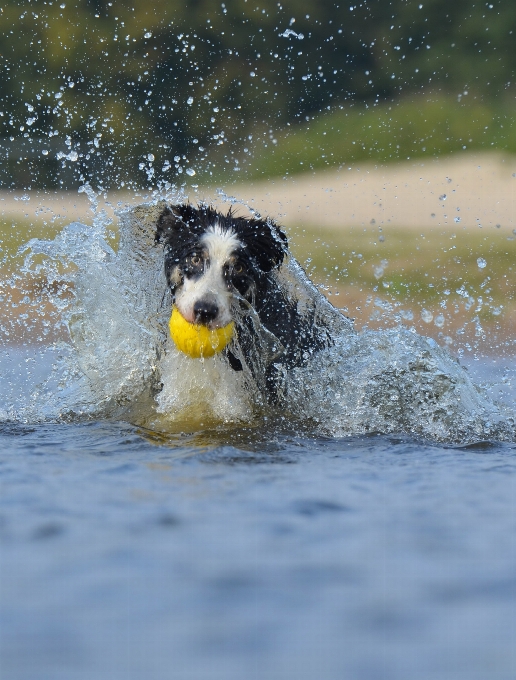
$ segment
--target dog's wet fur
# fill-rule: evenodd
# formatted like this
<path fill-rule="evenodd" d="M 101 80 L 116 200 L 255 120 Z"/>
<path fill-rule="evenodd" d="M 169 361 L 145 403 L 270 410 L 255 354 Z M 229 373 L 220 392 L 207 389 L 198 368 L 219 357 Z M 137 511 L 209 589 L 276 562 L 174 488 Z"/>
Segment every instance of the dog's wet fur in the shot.
<path fill-rule="evenodd" d="M 317 304 L 300 304 L 300 299 L 292 293 L 292 287 L 285 286 L 280 274 L 289 256 L 287 238 L 283 230 L 272 220 L 236 216 L 230 208 L 226 215 L 206 205 L 179 204 L 165 207 L 158 219 L 155 240 L 164 245 L 164 265 L 166 278 L 175 305 L 187 321 L 214 329 L 224 327 L 231 321 L 235 321 L 236 339 L 224 350 L 232 369 L 242 370 L 244 362 L 255 375 L 258 365 L 263 371 L 268 392 L 273 391 L 278 369 L 303 365 L 313 352 L 331 344 L 331 333 L 328 328 L 318 322 Z M 257 331 L 256 317 L 260 326 L 279 341 L 280 346 L 269 358 L 252 356 L 259 350 L 260 344 L 253 341 Z M 307 290 L 330 307 L 335 314 L 344 319 L 306 279 Z"/>

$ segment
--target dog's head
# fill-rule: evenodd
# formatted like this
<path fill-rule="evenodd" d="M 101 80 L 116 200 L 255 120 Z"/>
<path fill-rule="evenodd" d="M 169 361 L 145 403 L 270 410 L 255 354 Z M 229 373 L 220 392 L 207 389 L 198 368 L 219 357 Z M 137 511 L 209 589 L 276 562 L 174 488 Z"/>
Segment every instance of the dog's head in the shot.
<path fill-rule="evenodd" d="M 231 321 L 234 300 L 240 298 L 251 301 L 264 282 L 268 273 L 281 265 L 287 248 L 287 238 L 278 226 L 269 220 L 249 219 L 234 216 L 231 209 L 224 215 L 205 205 L 201 205 L 197 208 L 188 204 L 167 207 L 159 217 L 156 233 L 156 241 L 164 244 L 165 273 L 177 307 L 184 318 L 191 323 L 206 325 L 211 329 L 223 328 Z"/>

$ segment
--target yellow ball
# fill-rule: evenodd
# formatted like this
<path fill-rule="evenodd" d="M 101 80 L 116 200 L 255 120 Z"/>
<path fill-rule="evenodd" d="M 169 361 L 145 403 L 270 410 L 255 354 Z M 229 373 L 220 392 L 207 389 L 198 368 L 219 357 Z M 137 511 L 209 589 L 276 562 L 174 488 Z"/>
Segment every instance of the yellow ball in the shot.
<path fill-rule="evenodd" d="M 171 336 L 175 343 L 178 349 L 192 358 L 210 357 L 223 350 L 232 338 L 234 330 L 234 323 L 232 322 L 220 329 L 210 330 L 206 326 L 193 324 L 187 321 L 181 314 L 178 309 L 174 305 L 169 325 Z"/>

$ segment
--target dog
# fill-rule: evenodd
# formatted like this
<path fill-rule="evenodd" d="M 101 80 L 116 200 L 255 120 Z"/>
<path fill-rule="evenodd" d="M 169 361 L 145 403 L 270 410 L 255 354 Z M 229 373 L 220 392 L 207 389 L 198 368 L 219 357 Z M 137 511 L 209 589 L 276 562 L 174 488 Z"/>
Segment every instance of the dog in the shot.
<path fill-rule="evenodd" d="M 468 374 L 445 348 L 401 325 L 379 331 L 355 329 L 352 321 L 332 305 L 313 284 L 292 255 L 284 229 L 270 218 L 237 216 L 232 210 L 221 212 L 208 205 L 175 204 L 160 200 L 120 212 L 120 242 L 116 252 L 95 232 L 72 223 L 58 244 L 81 254 L 73 277 L 75 299 L 66 315 L 71 336 L 66 371 L 81 395 L 77 412 L 125 419 L 156 431 L 197 431 L 213 425 L 258 422 L 261 418 L 333 437 L 370 433 L 406 433 L 437 441 L 465 443 L 488 439 L 516 440 L 516 428 L 513 410 L 493 403 L 488 393 L 476 387 Z M 175 310 L 188 322 L 216 331 L 232 325 L 227 344 L 212 357 L 195 359 L 177 346 L 170 322 Z M 92 247 L 83 246 L 86 235 Z"/>
<path fill-rule="evenodd" d="M 304 365 L 314 353 L 332 345 L 336 336 L 353 332 L 352 322 L 335 309 L 309 280 L 299 265 L 289 253 L 287 235 L 273 219 L 247 218 L 235 215 L 231 207 L 225 215 L 208 205 L 201 204 L 197 207 L 187 203 L 166 206 L 157 220 L 155 242 L 163 244 L 165 277 L 174 303 L 183 317 L 192 324 L 204 325 L 211 330 L 223 328 L 232 321 L 235 325 L 235 337 L 224 352 L 230 366 L 234 371 L 248 370 L 256 381 L 265 391 L 269 401 L 278 401 L 282 372 Z"/>

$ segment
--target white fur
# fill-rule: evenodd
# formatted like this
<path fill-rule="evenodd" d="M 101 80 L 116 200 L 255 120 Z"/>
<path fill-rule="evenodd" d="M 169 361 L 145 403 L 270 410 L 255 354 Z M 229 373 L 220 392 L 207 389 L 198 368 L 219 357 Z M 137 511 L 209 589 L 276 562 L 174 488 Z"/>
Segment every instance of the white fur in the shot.
<path fill-rule="evenodd" d="M 208 250 L 210 257 L 213 261 L 220 262 L 221 266 L 229 260 L 233 252 L 242 245 L 235 233 L 231 230 L 223 230 L 218 223 L 207 230 L 201 240 Z"/>
<path fill-rule="evenodd" d="M 220 354 L 201 361 L 194 361 L 174 348 L 170 348 L 160 366 L 164 388 L 157 397 L 158 413 L 165 414 L 169 426 L 175 423 L 183 430 L 194 431 L 200 427 L 208 427 L 212 422 L 245 423 L 250 421 L 254 412 L 254 400 L 256 393 L 247 382 L 244 373 L 228 370 L 226 361 Z"/>
<path fill-rule="evenodd" d="M 206 231 L 201 240 L 204 255 L 207 256 L 204 275 L 197 279 L 186 279 L 176 295 L 175 303 L 183 317 L 191 323 L 195 323 L 193 308 L 196 301 L 201 300 L 211 301 L 217 304 L 219 311 L 217 318 L 207 326 L 212 329 L 221 328 L 232 322 L 231 303 L 232 294 L 228 290 L 224 279 L 223 268 L 231 259 L 232 255 L 242 244 L 233 231 L 221 229 L 218 223 Z"/>

